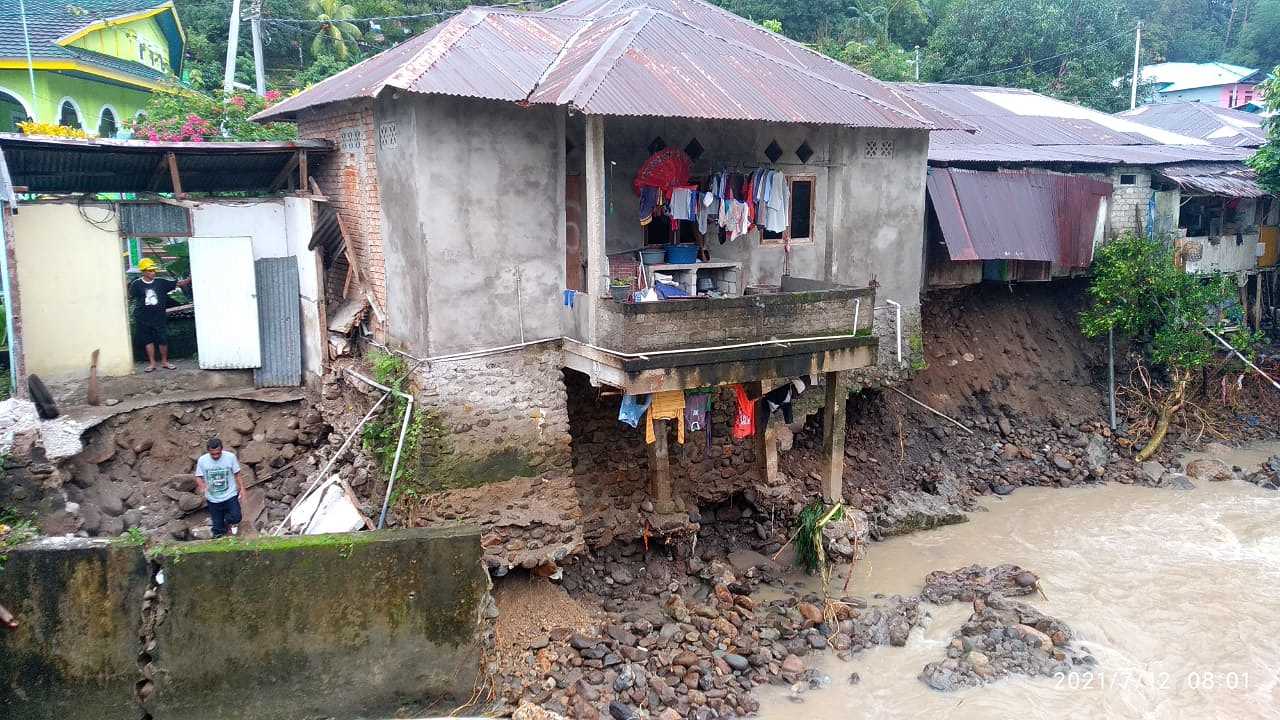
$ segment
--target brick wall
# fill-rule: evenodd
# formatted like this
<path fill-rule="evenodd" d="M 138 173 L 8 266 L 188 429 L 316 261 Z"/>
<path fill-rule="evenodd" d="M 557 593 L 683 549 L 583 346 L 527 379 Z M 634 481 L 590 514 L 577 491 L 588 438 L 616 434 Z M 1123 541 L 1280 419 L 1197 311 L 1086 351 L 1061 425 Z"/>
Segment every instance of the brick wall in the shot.
<path fill-rule="evenodd" d="M 376 159 L 376 132 L 372 100 L 356 100 L 304 111 L 298 118 L 299 137 L 325 139 L 334 143 L 336 151 L 310 165 L 309 172 L 340 216 L 357 254 L 361 272 L 383 310 L 386 306 L 385 268 L 383 250 L 383 222 Z M 346 270 L 345 263 L 335 263 L 326 279 L 327 292 L 331 302 L 340 293 Z"/>
<path fill-rule="evenodd" d="M 1127 231 L 1144 232 L 1147 219 L 1147 209 L 1153 192 L 1151 172 L 1142 168 L 1132 167 L 1118 167 L 1113 169 L 1106 175 L 1094 175 L 1098 179 L 1111 182 L 1114 188 L 1109 207 L 1109 237 L 1115 237 Z M 1121 184 L 1121 178 L 1131 174 L 1135 182 L 1131 184 Z"/>

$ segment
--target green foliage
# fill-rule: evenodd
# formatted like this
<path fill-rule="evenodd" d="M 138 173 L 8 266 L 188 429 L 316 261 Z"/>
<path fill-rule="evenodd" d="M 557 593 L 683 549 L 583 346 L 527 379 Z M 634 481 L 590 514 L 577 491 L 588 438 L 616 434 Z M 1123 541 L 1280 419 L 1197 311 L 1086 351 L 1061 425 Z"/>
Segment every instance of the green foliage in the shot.
<path fill-rule="evenodd" d="M 311 43 L 311 50 L 314 55 L 319 56 L 330 50 L 337 58 L 345 60 L 349 55 L 356 42 L 362 38 L 362 31 L 350 20 L 357 17 L 354 6 L 344 3 L 340 0 L 308 0 L 308 10 L 318 22 L 317 29 Z"/>
<path fill-rule="evenodd" d="M 145 118 L 132 126 L 135 137 L 141 139 L 175 141 L 255 141 L 288 140 L 296 137 L 296 126 L 290 123 L 253 123 L 249 118 L 279 98 L 279 92 L 268 93 L 268 100 L 251 93 L 237 93 L 227 96 L 214 97 L 175 86 L 172 91 L 152 93 L 144 110 Z"/>
<path fill-rule="evenodd" d="M 844 517 L 843 507 L 839 505 L 829 509 L 822 501 L 815 501 L 803 509 L 797 517 L 795 534 L 796 554 L 796 562 L 809 573 L 820 572 L 826 574 L 825 553 L 822 542 L 822 528 L 827 522 L 838 521 Z"/>
<path fill-rule="evenodd" d="M 913 56 L 888 40 L 876 40 L 869 43 L 850 41 L 837 51 L 828 53 L 837 59 L 879 79 L 887 81 L 906 81 L 914 79 Z"/>
<path fill-rule="evenodd" d="M 40 536 L 40 530 L 31 517 L 24 516 L 13 508 L 0 508 L 0 573 L 3 569 L 8 557 L 2 551 L 23 544 Z"/>
<path fill-rule="evenodd" d="M 1089 289 L 1092 305 L 1080 314 L 1082 330 L 1087 336 L 1098 337 L 1111 330 L 1133 339 L 1150 342 L 1148 352 L 1153 363 L 1172 371 L 1190 371 L 1204 366 L 1214 355 L 1217 345 L 1203 330 L 1215 310 L 1235 297 L 1237 291 L 1228 277 L 1203 277 L 1187 273 L 1175 265 L 1173 247 L 1164 241 L 1128 233 L 1100 247 L 1094 260 L 1092 281 Z M 1233 334 L 1231 341 L 1242 351 L 1247 350 L 1255 339 L 1249 332 Z"/>
<path fill-rule="evenodd" d="M 1246 161 L 1255 172 L 1261 185 L 1272 193 L 1280 193 L 1280 125 L 1274 117 L 1267 121 L 1267 142 L 1251 157 Z M 1275 112 L 1280 112 L 1280 66 L 1277 66 L 1270 77 L 1261 87 L 1264 92 L 1268 109 Z"/>
<path fill-rule="evenodd" d="M 146 544 L 147 536 L 140 527 L 133 527 L 126 530 L 112 541 L 115 545 L 123 547 L 140 547 Z"/>
<path fill-rule="evenodd" d="M 393 395 L 392 402 L 365 424 L 362 434 L 364 448 L 371 454 L 384 476 L 390 477 L 408 399 Z M 397 501 L 407 493 L 416 493 L 419 489 L 417 481 L 421 444 L 429 414 L 420 407 L 415 407 L 411 416 L 401 453 L 393 499 Z M 400 355 L 374 350 L 367 355 L 376 381 L 402 392 L 406 391 L 409 369 L 405 360 Z"/>

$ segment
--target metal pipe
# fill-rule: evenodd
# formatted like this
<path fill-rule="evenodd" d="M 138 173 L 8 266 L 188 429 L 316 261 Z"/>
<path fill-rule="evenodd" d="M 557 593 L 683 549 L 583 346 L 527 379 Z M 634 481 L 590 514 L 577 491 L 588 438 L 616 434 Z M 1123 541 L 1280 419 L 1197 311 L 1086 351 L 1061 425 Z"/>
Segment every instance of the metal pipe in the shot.
<path fill-rule="evenodd" d="M 895 387 L 890 387 L 890 389 L 923 408 L 932 413 L 947 420 L 958 427 L 962 430 L 971 435 L 974 431 L 950 417 L 911 396 Z"/>
<path fill-rule="evenodd" d="M 853 329 L 855 336 L 858 331 L 858 326 L 860 318 L 860 307 L 861 299 L 856 297 L 855 302 L 855 309 L 854 316 Z"/>
<path fill-rule="evenodd" d="M 396 450 L 386 492 L 376 527 L 379 530 L 383 529 L 390 499 L 399 468 L 403 448 L 407 432 L 414 409 L 414 398 L 408 395 Z"/>
<path fill-rule="evenodd" d="M 901 306 L 898 302 L 886 298 L 886 302 L 894 307 L 895 311 L 896 356 L 898 362 L 901 366 L 903 353 L 902 348 L 902 313 Z"/>
<path fill-rule="evenodd" d="M 1240 358 L 1244 363 L 1270 382 L 1277 390 L 1280 390 L 1280 384 L 1243 355 L 1240 352 L 1212 330 L 1205 326 L 1204 330 L 1213 337 L 1226 348 Z"/>
<path fill-rule="evenodd" d="M 788 343 L 807 342 L 829 340 L 852 339 L 857 336 L 853 334 L 834 335 L 794 338 L 775 339 L 719 346 L 710 346 L 671 350 L 651 351 L 644 353 L 627 353 L 599 346 L 566 336 L 564 340 L 570 342 L 618 357 L 637 359 L 647 359 L 651 357 L 687 353 L 707 352 Z"/>
<path fill-rule="evenodd" d="M 1115 377 L 1114 336 L 1113 329 L 1109 329 L 1108 336 L 1108 402 L 1110 429 L 1114 431 L 1117 427 L 1116 412 Z"/>
<path fill-rule="evenodd" d="M 373 406 L 349 434 L 340 447 L 317 475 L 316 479 L 306 491 L 298 498 L 290 512 L 305 500 L 322 482 L 326 474 L 340 457 L 345 453 L 351 442 L 361 429 L 391 395 L 391 392 L 386 392 Z M 289 516 L 288 512 L 285 517 L 273 531 L 271 535 L 279 535 Z"/>
<path fill-rule="evenodd" d="M 399 397 L 412 400 L 411 395 L 402 391 L 394 389 L 385 385 L 381 384 L 350 368 L 344 368 L 344 372 L 374 388 Z"/>

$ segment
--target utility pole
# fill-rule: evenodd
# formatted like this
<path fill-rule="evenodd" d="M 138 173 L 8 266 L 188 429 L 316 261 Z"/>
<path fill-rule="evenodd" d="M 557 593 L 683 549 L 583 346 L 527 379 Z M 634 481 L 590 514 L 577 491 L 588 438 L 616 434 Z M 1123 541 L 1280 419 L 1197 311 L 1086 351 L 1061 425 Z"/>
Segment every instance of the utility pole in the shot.
<path fill-rule="evenodd" d="M 38 105 L 35 76 L 30 42 L 25 4 L 24 0 L 19 0 L 19 9 L 21 17 L 25 47 L 31 94 L 30 101 L 30 106 L 32 113 L 31 121 L 38 121 L 34 114 Z"/>
<path fill-rule="evenodd" d="M 265 75 L 261 39 L 261 20 L 262 0 L 252 0 L 251 15 L 251 31 L 255 71 L 255 87 L 257 95 L 261 97 L 265 95 Z"/>
<path fill-rule="evenodd" d="M 917 44 L 914 49 L 915 58 L 914 59 L 914 78 L 917 83 L 920 79 L 920 48 Z"/>
<path fill-rule="evenodd" d="M 223 85 L 225 94 L 230 95 L 234 89 L 236 56 L 238 51 L 238 42 L 241 4 L 240 0 L 232 0 L 232 7 L 229 24 L 228 41 Z"/>
<path fill-rule="evenodd" d="M 1130 109 L 1136 109 L 1137 91 L 1139 80 L 1139 69 L 1142 27 L 1142 22 L 1138 21 L 1136 29 L 1133 71 L 1131 86 Z"/>

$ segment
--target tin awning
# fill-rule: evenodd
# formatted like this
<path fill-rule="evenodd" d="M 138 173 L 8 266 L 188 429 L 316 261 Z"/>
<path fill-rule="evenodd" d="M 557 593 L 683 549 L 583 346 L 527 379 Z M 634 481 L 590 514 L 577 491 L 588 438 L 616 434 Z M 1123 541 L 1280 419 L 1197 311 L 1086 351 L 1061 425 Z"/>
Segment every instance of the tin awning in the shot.
<path fill-rule="evenodd" d="M 929 198 L 943 234 L 950 258 L 954 261 L 1009 260 L 1055 262 L 1068 267 L 1086 267 L 1091 262 L 1094 243 L 1112 186 L 1108 183 L 1081 176 L 1032 171 L 992 172 L 945 168 L 930 168 L 927 183 Z"/>

